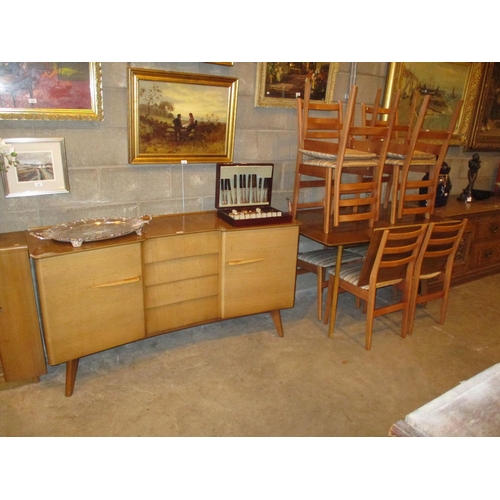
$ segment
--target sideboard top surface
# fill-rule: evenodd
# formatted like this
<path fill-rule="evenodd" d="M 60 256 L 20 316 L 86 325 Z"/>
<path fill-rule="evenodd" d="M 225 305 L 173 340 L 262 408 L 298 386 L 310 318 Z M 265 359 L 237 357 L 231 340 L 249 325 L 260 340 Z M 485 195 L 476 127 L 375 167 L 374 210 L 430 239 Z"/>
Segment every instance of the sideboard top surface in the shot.
<path fill-rule="evenodd" d="M 458 201 L 455 197 L 451 197 L 445 206 L 436 208 L 434 212 L 435 216 L 448 218 L 453 217 L 472 215 L 486 215 L 498 211 L 500 212 L 500 196 L 495 195 L 485 200 L 475 201 L 468 203 L 462 201 Z"/>
<path fill-rule="evenodd" d="M 26 232 L 26 238 L 31 258 L 42 258 L 85 251 L 100 248 L 140 242 L 150 238 L 162 237 L 211 231 L 238 231 L 244 229 L 258 229 L 262 226 L 254 226 L 247 228 L 235 228 L 218 217 L 216 211 L 205 211 L 179 214 L 169 214 L 154 216 L 150 223 L 143 227 L 141 236 L 134 233 L 116 238 L 99 241 L 85 242 L 80 248 L 74 248 L 70 243 L 51 240 L 42 240 L 31 235 L 30 231 L 42 229 L 37 227 Z M 287 224 L 298 225 L 297 220 Z M 277 223 L 274 227 L 284 225 Z M 271 227 L 267 225 L 261 227 Z"/>

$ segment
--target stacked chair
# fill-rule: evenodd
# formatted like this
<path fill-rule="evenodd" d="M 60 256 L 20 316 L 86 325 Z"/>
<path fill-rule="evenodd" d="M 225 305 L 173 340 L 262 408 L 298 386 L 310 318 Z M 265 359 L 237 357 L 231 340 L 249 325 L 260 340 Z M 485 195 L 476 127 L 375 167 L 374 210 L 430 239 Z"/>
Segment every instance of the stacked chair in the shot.
<path fill-rule="evenodd" d="M 428 218 L 434 211 L 435 199 L 440 169 L 444 161 L 464 102 L 460 100 L 456 105 L 447 128 L 442 130 L 424 130 L 424 120 L 429 108 L 430 96 L 425 96 L 423 100 L 415 123 L 408 141 L 400 142 L 391 141 L 385 165 L 393 167 L 394 185 L 392 191 L 391 224 L 407 215 L 421 214 Z"/>
<path fill-rule="evenodd" d="M 386 122 L 386 126 L 369 126 L 357 127 L 353 126 L 357 91 L 357 87 L 352 87 L 345 116 L 340 102 L 331 104 L 310 102 L 310 85 L 306 81 L 305 98 L 298 100 L 298 126 L 299 134 L 297 160 L 292 212 L 295 218 L 299 209 L 321 208 L 323 212 L 323 231 L 329 233 L 333 215 L 333 225 L 337 226 L 343 222 L 368 220 L 370 227 L 378 219 L 380 200 L 380 183 L 388 142 L 391 132 L 392 119 Z M 313 272 L 317 274 L 318 312 L 318 319 L 322 319 L 322 291 L 327 285 L 325 274 L 327 269 L 337 265 L 337 248 L 326 248 L 319 250 L 299 253 L 297 261 L 298 274 L 306 272 Z M 320 201 L 299 202 L 300 191 L 310 188 L 321 189 L 324 195 Z M 345 250 L 342 255 L 342 263 L 360 260 L 362 255 Z M 359 180 L 366 173 L 370 174 L 370 181 Z M 354 177 L 354 182 L 347 180 Z"/>
<path fill-rule="evenodd" d="M 357 92 L 358 87 L 352 86 L 345 115 L 335 122 L 335 118 L 329 122 L 313 113 L 328 105 L 309 102 L 308 82 L 306 87 L 304 100 L 298 99 L 299 136 L 294 189 L 292 204 L 292 213 L 295 218 L 300 209 L 321 208 L 323 213 L 323 231 L 326 235 L 330 232 L 332 219 L 334 228 L 345 222 L 357 222 L 367 220 L 371 228 L 378 218 L 380 210 L 380 183 L 395 116 L 396 98 L 385 126 L 358 126 L 354 125 Z M 301 190 L 312 187 L 323 187 L 323 196 L 321 200 L 309 201 L 300 201 Z"/>
<path fill-rule="evenodd" d="M 322 215 L 321 224 L 325 237 L 345 223 L 367 222 L 366 227 L 373 228 L 371 243 L 344 248 L 328 247 L 298 253 L 296 274 L 315 273 L 317 277 L 317 318 L 329 324 L 329 337 L 333 337 L 339 292 L 355 294 L 357 307 L 363 301 L 366 317 L 365 348 L 370 351 L 374 317 L 402 310 L 401 337 L 411 334 L 417 304 L 440 298 L 442 302 L 440 322 L 444 321 L 454 258 L 463 232 L 463 224 L 403 223 L 404 216 L 421 215 L 428 220 L 433 212 L 440 168 L 445 158 L 463 103 L 458 101 L 446 130 L 425 130 L 424 121 L 429 110 L 430 96 L 422 97 L 415 92 L 410 102 L 406 121 L 402 122 L 398 115 L 401 93 L 397 91 L 388 107 L 380 105 L 381 89 L 377 91 L 373 105 L 361 104 L 361 120 L 358 126 L 355 117 L 358 86 L 352 87 L 344 110 L 341 102 L 329 103 L 311 102 L 310 97 L 310 83 L 306 82 L 304 98 L 297 99 L 298 135 L 296 167 L 291 211 L 294 219 L 301 210 L 314 210 Z M 376 307 L 377 290 L 390 285 L 402 291 L 390 306 Z M 383 207 L 388 209 L 390 200 L 389 224 L 396 227 L 375 228 Z M 437 292 L 427 293 L 426 283 L 429 278 L 440 279 L 444 286 Z M 328 287 L 326 308 L 323 315 L 323 290 Z M 384 199 L 382 195 L 383 183 L 387 183 Z"/>

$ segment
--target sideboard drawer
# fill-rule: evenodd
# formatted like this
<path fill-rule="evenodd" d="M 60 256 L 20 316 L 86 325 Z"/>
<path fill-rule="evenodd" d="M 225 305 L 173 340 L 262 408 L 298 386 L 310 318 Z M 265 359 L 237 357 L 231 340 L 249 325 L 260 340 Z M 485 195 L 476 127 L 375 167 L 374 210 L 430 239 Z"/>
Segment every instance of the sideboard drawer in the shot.
<path fill-rule="evenodd" d="M 498 240 L 488 240 L 475 243 L 472 247 L 469 259 L 469 268 L 479 268 L 492 266 L 500 263 L 500 245 Z"/>
<path fill-rule="evenodd" d="M 499 238 L 500 236 L 500 214 L 499 216 L 489 217 L 478 219 L 475 225 L 475 241 L 478 241 L 486 239 Z"/>
<path fill-rule="evenodd" d="M 220 237 L 217 231 L 183 234 L 151 239 L 144 242 L 144 274 L 146 314 L 146 328 L 148 336 L 213 320 L 219 318 L 219 255 Z"/>

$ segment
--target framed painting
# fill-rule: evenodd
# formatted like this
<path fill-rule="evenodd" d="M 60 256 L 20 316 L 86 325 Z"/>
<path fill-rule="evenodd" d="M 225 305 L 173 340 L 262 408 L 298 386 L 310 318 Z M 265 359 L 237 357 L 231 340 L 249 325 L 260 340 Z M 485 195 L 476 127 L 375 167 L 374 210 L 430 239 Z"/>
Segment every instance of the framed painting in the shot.
<path fill-rule="evenodd" d="M 218 76 L 171 72 L 147 69 L 129 68 L 129 164 L 206 163 L 231 162 L 233 158 L 238 79 Z"/>
<path fill-rule="evenodd" d="M 258 64 L 255 100 L 255 107 L 275 107 L 292 108 L 296 107 L 295 98 L 304 96 L 305 79 L 310 79 L 312 83 L 311 88 L 311 99 L 316 101 L 333 102 L 333 96 L 336 77 L 339 69 L 339 63 L 327 62 L 267 62 Z"/>
<path fill-rule="evenodd" d="M 2 179 L 6 198 L 15 197 L 69 193 L 69 184 L 66 161 L 65 144 L 63 138 L 21 138 L 19 139 L 4 139 L 5 144 L 14 148 L 16 155 L 16 164 L 10 166 L 6 163 L 2 172 Z"/>
<path fill-rule="evenodd" d="M 0 62 L 0 120 L 103 120 L 103 110 L 101 64 L 93 62 Z"/>
<path fill-rule="evenodd" d="M 473 126 L 471 127 L 467 147 L 470 150 L 500 150 L 500 63 L 496 62 L 483 63 L 483 74 L 480 91 L 474 114 Z"/>
<path fill-rule="evenodd" d="M 388 106 L 393 95 L 400 88 L 402 92 L 401 99 L 398 110 L 398 114 L 402 122 L 409 121 L 408 112 L 413 93 L 417 92 L 423 98 L 426 94 L 431 96 L 429 108 L 424 124 L 425 129 L 442 129 L 447 127 L 457 100 L 463 99 L 464 103 L 451 144 L 456 145 L 465 145 L 466 143 L 473 115 L 474 107 L 480 86 L 481 72 L 481 63 L 462 62 L 403 62 L 401 63 L 391 63 L 389 67 L 384 98 L 384 106 Z"/>

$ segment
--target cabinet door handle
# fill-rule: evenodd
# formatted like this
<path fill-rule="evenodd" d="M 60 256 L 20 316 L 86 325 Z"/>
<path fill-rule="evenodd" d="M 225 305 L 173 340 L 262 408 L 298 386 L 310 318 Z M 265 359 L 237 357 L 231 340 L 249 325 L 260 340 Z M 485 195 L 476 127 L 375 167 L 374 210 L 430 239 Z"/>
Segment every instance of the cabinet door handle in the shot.
<path fill-rule="evenodd" d="M 493 254 L 493 252 L 491 251 L 488 251 L 484 252 L 484 257 L 486 258 L 490 258 Z"/>
<path fill-rule="evenodd" d="M 113 282 L 97 285 L 94 286 L 94 288 L 100 288 L 116 286 L 124 285 L 133 283 L 137 283 L 140 279 L 139 275 L 136 277 L 128 278 L 120 280 Z"/>
<path fill-rule="evenodd" d="M 258 259 L 251 259 L 243 260 L 229 261 L 228 264 L 229 266 L 233 266 L 249 264 L 263 261 L 265 260 L 264 258 L 260 258 Z"/>
<path fill-rule="evenodd" d="M 496 233 L 497 232 L 499 228 L 498 224 L 495 224 L 495 225 L 491 227 L 491 231 L 492 233 Z"/>

